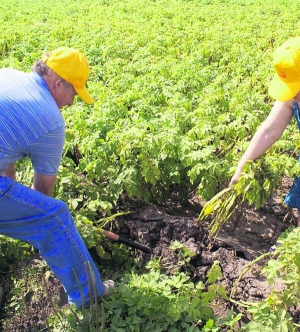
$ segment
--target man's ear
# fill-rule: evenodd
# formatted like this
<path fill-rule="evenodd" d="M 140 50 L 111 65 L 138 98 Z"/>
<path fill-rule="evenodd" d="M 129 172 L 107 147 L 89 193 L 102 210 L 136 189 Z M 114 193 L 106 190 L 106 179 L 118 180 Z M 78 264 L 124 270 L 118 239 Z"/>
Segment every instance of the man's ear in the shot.
<path fill-rule="evenodd" d="M 59 88 L 63 85 L 63 83 L 62 79 L 57 79 L 55 82 L 55 86 Z"/>

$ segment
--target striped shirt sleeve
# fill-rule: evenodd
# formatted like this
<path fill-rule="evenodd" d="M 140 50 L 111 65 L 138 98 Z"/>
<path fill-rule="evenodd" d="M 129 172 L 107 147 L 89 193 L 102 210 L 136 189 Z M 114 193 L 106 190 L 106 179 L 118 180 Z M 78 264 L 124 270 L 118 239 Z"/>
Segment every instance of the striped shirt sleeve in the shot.
<path fill-rule="evenodd" d="M 61 127 L 57 129 L 47 133 L 39 138 L 29 146 L 26 154 L 30 157 L 35 172 L 45 175 L 56 175 L 58 171 L 59 165 L 61 161 L 64 143 L 65 133 L 65 127 Z"/>

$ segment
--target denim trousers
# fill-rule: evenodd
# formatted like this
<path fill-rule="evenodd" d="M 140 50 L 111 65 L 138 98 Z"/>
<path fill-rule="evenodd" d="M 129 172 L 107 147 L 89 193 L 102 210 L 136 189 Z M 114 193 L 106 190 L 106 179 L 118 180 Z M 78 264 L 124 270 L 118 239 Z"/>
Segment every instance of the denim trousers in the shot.
<path fill-rule="evenodd" d="M 300 211 L 300 178 L 298 177 L 296 177 L 293 184 L 285 198 L 285 202 L 289 207 L 296 208 Z"/>
<path fill-rule="evenodd" d="M 99 272 L 84 243 L 74 223 L 74 221 L 67 206 L 64 202 L 45 195 L 21 184 L 7 177 L 0 177 L 0 234 L 27 242 L 39 250 L 41 256 L 46 262 L 62 285 L 68 296 L 69 304 L 75 304 L 77 308 L 88 305 L 91 300 L 101 296 L 104 291 L 104 286 Z"/>

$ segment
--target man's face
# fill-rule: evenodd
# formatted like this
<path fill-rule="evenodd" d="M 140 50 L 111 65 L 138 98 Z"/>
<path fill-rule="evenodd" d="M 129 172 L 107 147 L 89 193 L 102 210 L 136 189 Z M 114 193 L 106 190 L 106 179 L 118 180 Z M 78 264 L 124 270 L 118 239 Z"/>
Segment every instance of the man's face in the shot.
<path fill-rule="evenodd" d="M 71 84 L 67 84 L 64 82 L 60 80 L 58 80 L 55 84 L 54 90 L 53 93 L 53 97 L 55 100 L 57 104 L 60 109 L 66 106 L 72 106 L 74 99 L 75 95 L 77 94 L 75 90 Z"/>

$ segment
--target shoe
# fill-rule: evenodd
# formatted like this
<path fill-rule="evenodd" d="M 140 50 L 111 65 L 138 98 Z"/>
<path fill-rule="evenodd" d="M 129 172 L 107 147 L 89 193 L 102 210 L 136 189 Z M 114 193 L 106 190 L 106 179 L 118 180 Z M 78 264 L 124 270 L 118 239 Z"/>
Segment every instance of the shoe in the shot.
<path fill-rule="evenodd" d="M 96 299 L 96 301 L 98 304 L 101 303 L 101 300 L 103 296 L 108 296 L 112 294 L 115 288 L 115 282 L 111 280 L 105 280 L 107 281 L 103 281 L 104 288 L 104 292 L 101 295 L 101 296 Z M 90 308 L 91 304 L 90 300 L 89 302 L 88 300 L 84 305 L 84 308 Z M 81 309 L 82 307 L 78 306 L 77 309 Z M 92 302 L 93 303 L 95 304 L 96 303 Z"/>
<path fill-rule="evenodd" d="M 106 296 L 107 296 L 112 294 L 115 288 L 115 282 L 111 280 L 107 280 L 103 282 L 105 288 L 103 294 L 101 295 Z"/>

